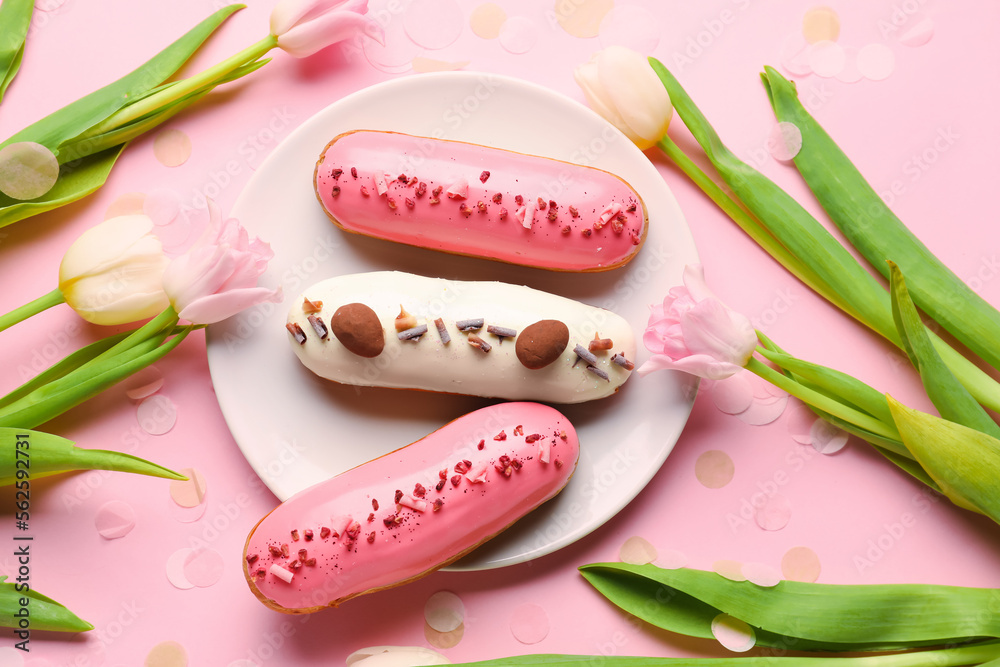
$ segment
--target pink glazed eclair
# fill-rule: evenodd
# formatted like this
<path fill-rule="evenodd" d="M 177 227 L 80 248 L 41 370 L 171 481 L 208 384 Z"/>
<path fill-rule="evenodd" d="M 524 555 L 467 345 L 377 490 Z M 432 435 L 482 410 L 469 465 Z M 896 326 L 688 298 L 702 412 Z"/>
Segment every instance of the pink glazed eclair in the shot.
<path fill-rule="evenodd" d="M 475 144 L 382 131 L 358 130 L 336 136 L 322 152 L 314 173 L 315 191 L 326 213 L 337 226 L 348 232 L 446 252 L 559 271 L 584 272 L 609 270 L 624 265 L 636 255 L 647 234 L 648 218 L 640 195 L 621 178 L 597 168 Z"/>
<path fill-rule="evenodd" d="M 565 486 L 576 467 L 580 448 L 576 432 L 565 416 L 549 406 L 525 401 L 495 404 L 460 417 L 422 439 L 296 494 L 263 518 L 251 532 L 245 544 L 244 573 L 253 593 L 268 607 L 286 613 L 311 613 L 355 597 L 415 580 L 463 556 L 559 492 Z"/>

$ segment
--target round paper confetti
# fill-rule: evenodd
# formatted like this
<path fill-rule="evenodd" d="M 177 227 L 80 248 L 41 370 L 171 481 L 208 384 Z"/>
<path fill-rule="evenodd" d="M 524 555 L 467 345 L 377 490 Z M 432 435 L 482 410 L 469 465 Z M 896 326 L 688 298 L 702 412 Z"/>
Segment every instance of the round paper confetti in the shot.
<path fill-rule="evenodd" d="M 787 429 L 789 434 L 794 441 L 803 445 L 808 445 L 812 443 L 811 429 L 814 422 L 818 419 L 815 413 L 809 408 L 799 401 L 795 401 L 789 411 L 788 409 L 789 416 L 787 420 Z"/>
<path fill-rule="evenodd" d="M 464 24 L 464 19 L 461 8 L 456 0 L 414 0 L 409 6 L 403 16 L 403 24 L 405 32 L 414 43 L 426 49 L 442 49 L 455 42 L 461 34 Z"/>
<path fill-rule="evenodd" d="M 175 191 L 159 189 L 148 194 L 143 203 L 143 213 L 149 217 L 155 225 L 160 226 L 170 224 L 181 212 L 181 203 L 179 195 Z"/>
<path fill-rule="evenodd" d="M 372 39 L 363 39 L 362 46 L 366 58 L 373 67 L 385 73 L 401 73 L 410 71 L 413 59 L 422 53 L 422 49 L 407 37 L 401 21 L 390 21 L 385 27 L 385 44 L 380 44 Z"/>
<path fill-rule="evenodd" d="M 734 475 L 734 463 L 728 454 L 719 450 L 709 450 L 701 454 L 695 462 L 695 475 L 699 482 L 704 486 L 711 489 L 717 489 L 726 486 L 732 479 Z"/>
<path fill-rule="evenodd" d="M 175 256 L 187 250 L 188 242 L 193 240 L 193 227 L 191 221 L 183 216 L 178 216 L 169 223 L 165 225 L 159 226 L 154 228 L 153 232 L 161 242 L 168 256 Z"/>
<path fill-rule="evenodd" d="M 95 526 L 101 537 L 109 540 L 123 537 L 133 530 L 135 523 L 135 514 L 133 508 L 128 504 L 122 501 L 114 500 L 104 504 L 99 508 L 95 518 Z"/>
<path fill-rule="evenodd" d="M 747 580 L 742 571 L 742 562 L 734 560 L 722 559 L 714 562 L 712 568 L 714 572 L 732 581 L 738 582 Z"/>
<path fill-rule="evenodd" d="M 660 551 L 659 555 L 655 562 L 657 566 L 663 569 L 677 569 L 682 567 L 686 567 L 688 563 L 688 559 L 686 555 L 679 551 L 670 549 Z"/>
<path fill-rule="evenodd" d="M 443 633 L 436 630 L 429 625 L 425 623 L 424 630 L 425 637 L 430 645 L 435 648 L 442 649 L 446 649 L 453 648 L 461 641 L 464 634 L 464 624 L 460 625 L 452 631 Z"/>
<path fill-rule="evenodd" d="M 167 167 L 176 167 L 185 163 L 190 157 L 192 148 L 190 138 L 183 131 L 175 129 L 166 129 L 157 133 L 153 142 L 154 155 L 159 162 Z"/>
<path fill-rule="evenodd" d="M 422 73 L 444 71 L 456 71 L 470 64 L 470 61 L 464 61 L 450 62 L 421 57 L 415 57 L 412 62 L 413 71 Z"/>
<path fill-rule="evenodd" d="M 727 414 L 738 414 L 749 408 L 753 401 L 753 389 L 745 373 L 738 373 L 730 377 L 716 382 L 712 388 L 713 401 L 718 409 Z"/>
<path fill-rule="evenodd" d="M 810 429 L 810 441 L 814 449 L 821 454 L 830 455 L 837 453 L 845 446 L 848 440 L 848 433 L 822 419 L 817 419 Z"/>
<path fill-rule="evenodd" d="M 788 524 L 791 514 L 791 510 L 790 503 L 786 497 L 780 493 L 769 497 L 759 506 L 755 510 L 755 522 L 762 530 L 774 531 L 782 529 Z"/>
<path fill-rule="evenodd" d="M 161 371 L 156 366 L 149 366 L 136 373 L 126 380 L 125 384 L 126 388 L 126 396 L 133 400 L 141 400 L 153 394 L 161 388 L 164 382 Z"/>
<path fill-rule="evenodd" d="M 425 620 L 428 626 L 440 633 L 447 633 L 453 631 L 464 623 L 464 605 L 461 599 L 453 593 L 448 591 L 439 591 L 428 598 L 424 608 Z"/>
<path fill-rule="evenodd" d="M 894 72 L 895 62 L 895 57 L 891 49 L 885 45 L 876 43 L 867 45 L 861 48 L 857 57 L 857 64 L 858 68 L 865 78 L 874 81 L 884 80 Z"/>
<path fill-rule="evenodd" d="M 203 503 L 207 490 L 207 483 L 201 473 L 193 468 L 184 468 L 178 472 L 186 476 L 189 480 L 171 480 L 170 485 L 170 494 L 175 503 L 182 507 L 195 507 Z"/>
<path fill-rule="evenodd" d="M 651 54 L 659 44 L 660 38 L 660 26 L 657 17 L 644 8 L 636 5 L 621 5 L 614 8 L 605 15 L 599 26 L 599 40 L 602 47 L 606 47 L 616 45 L 625 46 L 645 55 Z"/>
<path fill-rule="evenodd" d="M 807 42 L 814 43 L 821 41 L 837 41 L 840 31 L 840 18 L 832 8 L 824 6 L 819 6 L 808 10 L 803 17 L 802 33 Z"/>
<path fill-rule="evenodd" d="M 54 154 L 43 145 L 33 142 L 15 142 L 0 149 L 0 191 L 15 200 L 33 200 L 45 194 L 56 184 L 59 173 L 59 163 Z"/>
<path fill-rule="evenodd" d="M 786 397 L 790 394 L 784 390 L 752 373 L 749 373 L 751 384 L 753 388 L 754 397 L 760 399 L 767 399 L 779 397 Z"/>
<path fill-rule="evenodd" d="M 176 423 L 177 416 L 176 407 L 172 401 L 165 396 L 157 394 L 143 400 L 137 407 L 137 419 L 141 428 L 151 435 L 162 435 L 170 431 Z"/>
<path fill-rule="evenodd" d="M 470 27 L 476 35 L 484 39 L 495 39 L 499 36 L 501 28 L 507 17 L 506 12 L 498 5 L 494 3 L 484 3 L 477 6 L 472 12 L 470 16 Z"/>
<path fill-rule="evenodd" d="M 834 77 L 844 68 L 846 60 L 844 49 L 835 42 L 825 40 L 814 43 L 807 49 L 806 56 L 811 70 L 819 76 L 827 78 Z"/>
<path fill-rule="evenodd" d="M 598 36 L 601 22 L 614 5 L 613 0 L 574 0 L 570 3 L 563 0 L 555 0 L 555 17 L 559 24 L 566 32 L 575 37 L 586 38 Z"/>
<path fill-rule="evenodd" d="M 188 656 L 186 651 L 182 645 L 175 641 L 166 641 L 155 645 L 146 657 L 144 664 L 145 667 L 186 667 L 188 664 Z"/>
<path fill-rule="evenodd" d="M 522 16 L 516 16 L 506 20 L 500 31 L 499 42 L 504 49 L 513 54 L 522 54 L 532 50 L 537 40 L 537 26 L 529 19 Z"/>
<path fill-rule="evenodd" d="M 190 552 L 184 559 L 183 572 L 185 579 L 196 587 L 204 588 L 212 586 L 221 579 L 224 569 L 224 560 L 220 553 L 212 549 L 197 549 Z"/>
<path fill-rule="evenodd" d="M 795 34 L 786 38 L 781 47 L 779 54 L 779 61 L 784 69 L 792 75 L 805 76 L 812 73 L 808 60 L 807 55 L 809 44 L 801 34 Z"/>
<path fill-rule="evenodd" d="M 736 416 L 741 420 L 747 424 L 759 426 L 769 424 L 777 420 L 783 413 L 788 402 L 788 397 L 773 398 L 768 400 L 755 400 L 747 410 Z"/>
<path fill-rule="evenodd" d="M 24 658 L 22 652 L 12 647 L 0 647 L 0 667 L 24 667 Z"/>
<path fill-rule="evenodd" d="M 754 646 L 756 639 L 754 630 L 749 625 L 742 621 L 726 614 L 721 614 L 712 619 L 711 629 L 714 636 L 724 647 L 734 652 L 746 652 Z"/>
<path fill-rule="evenodd" d="M 35 0 L 34 7 L 40 11 L 49 12 L 58 9 L 64 5 L 67 0 Z"/>
<path fill-rule="evenodd" d="M 818 580 L 821 570 L 821 564 L 818 556 L 812 549 L 802 546 L 797 546 L 787 551 L 781 560 L 781 568 L 784 578 L 788 580 L 811 583 Z"/>
<path fill-rule="evenodd" d="M 193 549 L 187 548 L 183 548 L 173 553 L 167 560 L 165 568 L 168 581 L 175 587 L 182 590 L 187 590 L 193 588 L 194 584 L 188 581 L 184 573 L 184 566 L 189 556 L 193 553 Z"/>
<path fill-rule="evenodd" d="M 836 76 L 837 80 L 846 83 L 855 83 L 864 78 L 858 66 L 857 55 L 858 57 L 858 49 L 853 47 L 845 47 L 845 63 L 843 68 Z"/>
<path fill-rule="evenodd" d="M 545 639 L 549 632 L 550 623 L 547 611 L 537 604 L 523 604 L 513 610 L 510 621 L 510 629 L 515 639 L 524 644 L 536 644 Z"/>
<path fill-rule="evenodd" d="M 634 536 L 627 539 L 620 549 L 619 557 L 622 562 L 630 564 L 641 565 L 652 563 L 658 556 L 657 551 L 653 545 L 643 538 L 638 536 Z"/>
<path fill-rule="evenodd" d="M 192 523 L 202 518 L 205 514 L 207 510 L 207 503 L 202 503 L 194 507 L 182 507 L 171 501 L 167 501 L 167 512 L 176 520 L 182 523 Z"/>
<path fill-rule="evenodd" d="M 926 17 L 921 17 L 917 23 L 898 36 L 898 41 L 902 44 L 909 47 L 918 47 L 924 45 L 930 41 L 934 34 L 934 23 Z"/>
<path fill-rule="evenodd" d="M 130 192 L 122 195 L 109 205 L 105 212 L 104 219 L 109 219 L 125 215 L 144 214 L 144 203 L 146 196 L 144 193 L 136 192 Z"/>
<path fill-rule="evenodd" d="M 767 141 L 767 147 L 773 159 L 783 162 L 791 162 L 799 152 L 802 146 L 802 133 L 794 123 L 788 122 L 779 122 L 772 128 Z"/>
<path fill-rule="evenodd" d="M 767 565 L 759 563 L 745 563 L 742 567 L 742 573 L 748 581 L 762 587 L 772 587 L 777 585 L 781 580 L 781 574 L 777 569 Z"/>

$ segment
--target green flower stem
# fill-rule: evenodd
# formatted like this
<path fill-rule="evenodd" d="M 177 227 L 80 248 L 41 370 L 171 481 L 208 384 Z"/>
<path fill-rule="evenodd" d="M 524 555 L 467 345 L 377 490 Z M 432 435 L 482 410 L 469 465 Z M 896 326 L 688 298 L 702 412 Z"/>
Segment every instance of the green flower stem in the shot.
<path fill-rule="evenodd" d="M 877 435 L 890 439 L 899 439 L 899 434 L 882 422 L 872 416 L 845 405 L 819 392 L 804 386 L 772 368 L 752 356 L 745 368 L 774 385 L 805 402 L 823 411 L 856 425 Z"/>
<path fill-rule="evenodd" d="M 196 75 L 167 86 L 119 110 L 100 123 L 80 135 L 76 140 L 82 140 L 114 130 L 143 117 L 196 91 L 205 86 L 228 76 L 231 72 L 248 63 L 256 60 L 277 46 L 277 38 L 273 35 L 269 35 L 249 47 Z"/>
<path fill-rule="evenodd" d="M 178 317 L 173 307 L 169 305 L 165 310 L 141 327 L 133 331 L 119 343 L 113 347 L 104 351 L 82 365 L 75 372 L 85 371 L 108 359 L 119 355 L 124 351 L 133 347 L 176 325 L 178 321 Z"/>
<path fill-rule="evenodd" d="M 0 317 L 0 331 L 3 331 L 12 326 L 34 315 L 54 306 L 65 302 L 65 299 L 61 291 L 57 288 L 51 292 L 7 313 Z"/>
<path fill-rule="evenodd" d="M 19 619 L 16 615 L 23 606 L 21 601 L 26 597 L 29 601 L 31 625 L 32 630 L 52 631 L 77 633 L 91 630 L 95 627 L 59 603 L 33 589 L 25 591 L 21 585 L 6 581 L 7 576 L 0 576 L 0 626 L 5 627 L 17 628 Z"/>
<path fill-rule="evenodd" d="M 725 213 L 764 250 L 808 287 L 854 318 L 869 326 L 850 305 L 843 301 L 807 266 L 792 254 L 755 218 L 743 208 L 717 184 L 695 163 L 682 150 L 667 134 L 656 144 L 676 166 L 690 179 Z"/>

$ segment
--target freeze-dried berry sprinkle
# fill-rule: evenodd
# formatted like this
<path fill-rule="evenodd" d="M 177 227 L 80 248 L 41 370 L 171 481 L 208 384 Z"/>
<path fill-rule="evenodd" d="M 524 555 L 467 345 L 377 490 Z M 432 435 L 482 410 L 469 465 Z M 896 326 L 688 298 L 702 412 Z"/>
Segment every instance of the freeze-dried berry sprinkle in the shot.
<path fill-rule="evenodd" d="M 546 210 L 547 206 L 546 202 L 542 197 L 538 197 L 537 200 L 537 208 L 540 210 Z"/>
<path fill-rule="evenodd" d="M 435 490 L 439 492 L 442 491 L 446 483 L 446 479 L 440 479 L 435 486 Z"/>
<path fill-rule="evenodd" d="M 573 218 L 575 218 L 579 217 L 579 213 L 578 209 L 574 206 L 570 206 L 568 210 Z"/>
<path fill-rule="evenodd" d="M 397 489 L 395 492 L 394 498 L 394 502 L 399 503 L 403 495 L 402 491 Z"/>
<path fill-rule="evenodd" d="M 343 173 L 343 169 L 337 168 L 333 170 L 332 169 L 331 175 L 334 180 L 337 180 Z"/>
<path fill-rule="evenodd" d="M 405 199 L 405 205 L 409 208 L 414 208 L 415 204 L 414 200 L 408 197 L 406 198 Z"/>
<path fill-rule="evenodd" d="M 498 441 L 502 441 L 506 440 L 507 436 L 504 430 L 503 432 L 503 429 L 500 433 L 495 436 L 494 435 L 494 440 Z"/>
<path fill-rule="evenodd" d="M 427 190 L 427 184 L 424 182 L 420 182 L 417 187 L 415 194 L 416 198 L 421 198 L 425 194 Z"/>
<path fill-rule="evenodd" d="M 367 542 L 369 543 L 373 543 L 374 542 L 376 537 L 376 533 L 373 531 L 368 534 L 367 538 Z"/>
<path fill-rule="evenodd" d="M 378 503 L 377 499 L 373 498 L 372 501 L 372 507 L 374 511 L 378 511 L 379 507 L 379 503 Z"/>
<path fill-rule="evenodd" d="M 367 518 L 367 522 L 370 523 L 374 521 L 375 516 L 374 512 L 373 512 L 369 514 Z"/>
<path fill-rule="evenodd" d="M 306 529 L 304 532 L 304 537 L 305 541 L 312 541 L 314 537 L 314 533 L 312 529 Z"/>
<path fill-rule="evenodd" d="M 452 486 L 456 486 L 456 487 L 460 484 L 462 477 L 461 475 L 456 475 L 452 476 L 450 481 L 451 481 Z"/>
<path fill-rule="evenodd" d="M 341 191 L 341 187 L 339 186 L 334 186 L 331 190 L 331 196 L 335 198 L 340 196 Z"/>
<path fill-rule="evenodd" d="M 530 444 L 535 442 L 542 438 L 541 434 L 536 433 L 525 436 L 525 442 Z"/>
<path fill-rule="evenodd" d="M 329 537 L 331 533 L 331 529 L 327 527 L 321 527 L 320 534 L 321 539 L 325 539 Z"/>
<path fill-rule="evenodd" d="M 351 168 L 350 172 L 353 178 L 358 178 L 358 173 L 356 167 L 351 167 Z"/>
<path fill-rule="evenodd" d="M 366 198 L 370 196 L 369 192 L 366 186 L 362 185 L 361 187 L 360 185 L 360 191 L 363 197 L 367 197 Z"/>
<path fill-rule="evenodd" d="M 478 443 L 477 448 L 479 450 L 483 450 L 485 446 L 485 440 L 483 439 Z"/>
<path fill-rule="evenodd" d="M 408 181 L 408 177 L 404 174 L 400 174 L 397 178 L 398 181 L 402 183 L 407 183 Z"/>
<path fill-rule="evenodd" d="M 508 215 L 508 210 L 504 207 L 505 208 L 501 208 L 499 215 L 499 219 L 502 220 L 506 219 Z"/>
<path fill-rule="evenodd" d="M 550 209 L 557 209 L 557 203 L 553 200 L 549 200 L 548 204 Z"/>
<path fill-rule="evenodd" d="M 393 210 L 397 209 L 397 205 L 395 199 L 390 197 L 391 198 L 387 198 L 387 203 L 389 208 Z"/>
<path fill-rule="evenodd" d="M 432 196 L 436 198 L 439 197 L 443 190 L 443 186 L 438 185 L 440 186 L 435 187 L 432 192 Z"/>
<path fill-rule="evenodd" d="M 571 232 L 571 226 L 569 225 L 565 225 L 561 230 L 562 235 L 569 235 Z"/>
<path fill-rule="evenodd" d="M 518 194 L 519 195 L 515 195 L 515 202 L 518 206 L 523 205 L 523 199 L 522 195 Z"/>
<path fill-rule="evenodd" d="M 502 193 L 498 192 L 492 196 L 492 200 L 493 202 L 498 204 L 502 202 Z"/>
<path fill-rule="evenodd" d="M 637 206 L 635 203 L 631 203 L 625 210 L 630 213 L 634 212 L 637 210 Z"/>
<path fill-rule="evenodd" d="M 426 488 L 420 483 L 416 483 L 414 488 L 413 495 L 417 498 L 421 498 L 425 497 L 426 492 Z"/>
<path fill-rule="evenodd" d="M 586 228 L 582 230 L 581 229 L 581 234 L 585 237 L 589 237 L 592 235 L 592 231 L 590 228 Z"/>
<path fill-rule="evenodd" d="M 488 180 L 490 176 L 490 172 L 484 170 L 480 175 L 480 180 L 483 184 L 484 183 Z"/>

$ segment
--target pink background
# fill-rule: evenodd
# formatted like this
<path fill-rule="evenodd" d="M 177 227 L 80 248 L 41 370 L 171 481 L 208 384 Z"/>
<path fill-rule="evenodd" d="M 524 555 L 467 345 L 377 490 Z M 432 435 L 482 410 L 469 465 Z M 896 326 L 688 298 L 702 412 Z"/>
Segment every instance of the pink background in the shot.
<path fill-rule="evenodd" d="M 534 652 L 668 656 L 723 654 L 715 642 L 681 638 L 628 620 L 589 587 L 575 571 L 580 564 L 614 559 L 628 537 L 640 535 L 661 550 L 681 550 L 692 567 L 707 569 L 719 558 L 778 565 L 788 549 L 802 545 L 816 551 L 826 583 L 920 582 L 1000 587 L 1000 536 L 995 525 L 943 502 L 928 502 L 920 486 L 854 439 L 835 456 L 823 456 L 789 438 L 786 415 L 772 424 L 756 427 L 719 411 L 705 386 L 679 444 L 649 486 L 614 519 L 577 544 L 531 563 L 483 573 L 437 573 L 410 585 L 352 601 L 342 608 L 304 617 L 281 616 L 264 608 L 250 595 L 239 568 L 242 545 L 250 528 L 277 503 L 240 455 L 215 402 L 201 333 L 158 364 L 179 419 L 167 435 L 151 436 L 138 427 L 135 406 L 120 386 L 45 426 L 85 447 L 121 449 L 177 469 L 196 466 L 209 482 L 206 515 L 194 524 L 173 519 L 167 481 L 91 471 L 32 483 L 32 584 L 96 625 L 84 636 L 33 633 L 28 665 L 137 665 L 161 641 L 182 643 L 193 665 L 223 665 L 241 659 L 276 665 L 339 664 L 354 649 L 377 644 L 425 644 L 423 604 L 437 590 L 459 594 L 466 608 L 464 638 L 445 653 L 455 662 Z M 885 80 L 849 84 L 812 75 L 796 78 L 813 112 L 880 193 L 897 186 L 891 206 L 939 257 L 989 301 L 1000 304 L 997 257 L 1000 234 L 996 219 L 998 81 L 992 72 L 1000 57 L 995 31 L 1000 15 L 995 2 L 875 1 L 830 3 L 842 19 L 842 45 L 886 44 L 896 55 L 895 72 Z M 228 212 L 254 170 L 293 128 L 350 91 L 412 72 L 386 73 L 361 54 L 337 46 L 300 62 L 278 51 L 263 70 L 214 94 L 168 124 L 192 139 L 192 156 L 179 168 L 165 168 L 154 156 L 152 134 L 132 143 L 103 190 L 81 202 L 0 231 L 0 312 L 52 290 L 64 248 L 125 193 L 170 188 L 191 202 L 208 193 Z M 793 168 L 770 159 L 764 146 L 774 120 L 757 76 L 762 64 L 779 65 L 781 42 L 798 31 L 809 1 L 622 2 L 616 5 L 645 8 L 655 19 L 652 52 L 673 70 L 733 150 L 820 213 Z M 745 313 L 782 346 L 799 356 L 847 371 L 914 406 L 928 407 L 915 375 L 894 349 L 854 324 L 782 271 L 682 176 L 650 152 L 685 213 L 713 288 L 733 307 Z M 64 0 L 37 12 L 21 72 L 2 103 L 0 137 L 8 134 L 132 69 L 222 4 L 205 0 L 148 2 Z M 575 38 L 551 20 L 554 7 L 582 2 L 496 0 L 510 16 L 524 16 L 537 28 L 537 44 L 519 55 L 473 33 L 467 20 L 476 3 L 398 3 L 401 12 L 379 14 L 390 23 L 409 11 L 450 10 L 441 20 L 461 14 L 461 36 L 446 48 L 427 52 L 402 42 L 401 51 L 531 80 L 582 101 L 571 70 L 604 45 L 599 37 Z M 2 387 L 18 385 L 38 358 L 48 363 L 106 332 L 82 323 L 62 306 L 2 334 Z M 193 74 L 263 36 L 272 2 L 255 1 L 226 24 L 184 71 Z M 166 580 L 164 563 L 175 550 L 200 545 L 216 549 L 227 561 L 223 579 L 213 587 L 178 590 Z M 96 510 L 109 500 L 125 500 L 136 510 L 136 529 L 120 540 L 104 540 L 93 527 Z M 791 520 L 782 530 L 764 531 L 740 513 L 751 503 L 779 492 L 791 502 Z M 527 602 L 545 609 L 552 629 L 539 644 L 523 645 L 509 632 L 512 613 Z M 708 489 L 695 478 L 694 461 L 707 450 L 724 450 L 735 463 L 735 476 L 723 489 Z M 932 41 L 915 49 L 898 43 L 892 20 L 914 25 L 916 8 L 936 26 Z M 12 573 L 13 497 L 4 489 L 0 522 L 0 572 Z M 925 170 L 913 169 L 915 155 L 934 159 Z"/>

